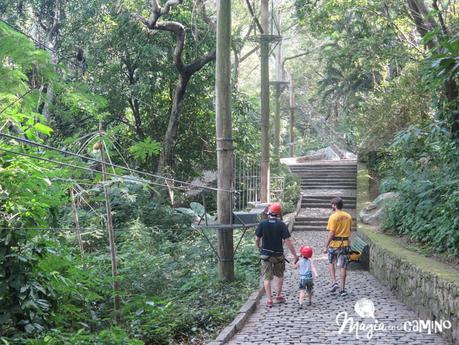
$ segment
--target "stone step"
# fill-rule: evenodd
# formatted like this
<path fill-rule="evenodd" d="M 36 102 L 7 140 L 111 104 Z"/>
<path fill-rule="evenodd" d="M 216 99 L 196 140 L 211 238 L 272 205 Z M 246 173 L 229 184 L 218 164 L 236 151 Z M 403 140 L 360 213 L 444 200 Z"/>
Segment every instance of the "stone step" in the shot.
<path fill-rule="evenodd" d="M 295 224 L 293 228 L 294 231 L 322 231 L 326 232 L 327 231 L 326 226 L 322 226 L 304 225 L 298 226 Z M 357 228 L 353 226 L 350 230 L 355 231 L 356 229 Z"/>
<path fill-rule="evenodd" d="M 289 168 L 292 169 L 314 170 L 344 170 L 348 169 L 353 170 L 357 170 L 357 165 L 290 165 Z"/>
<path fill-rule="evenodd" d="M 332 177 L 320 175 L 321 176 L 300 176 L 298 177 L 302 179 L 317 180 L 356 180 L 356 176 L 332 176 Z"/>
<path fill-rule="evenodd" d="M 356 175 L 354 174 L 345 175 L 331 174 L 316 174 L 318 175 L 312 174 L 295 174 L 300 178 L 320 179 L 328 178 L 331 179 L 356 179 Z"/>
<path fill-rule="evenodd" d="M 302 203 L 301 206 L 303 208 L 331 208 L 331 206 L 329 202 L 325 203 Z M 346 207 L 349 209 L 355 209 L 356 207 L 356 205 L 351 203 L 346 203 Z"/>
<path fill-rule="evenodd" d="M 357 174 L 357 171 L 355 170 L 291 170 L 292 173 L 301 174 L 335 174 L 339 175 L 344 174 Z"/>
<path fill-rule="evenodd" d="M 356 176 L 356 172 L 292 172 L 295 173 L 296 175 L 305 176 L 349 176 Z"/>
<path fill-rule="evenodd" d="M 319 183 L 338 184 L 342 183 L 347 184 L 351 183 L 356 184 L 356 181 L 354 180 L 345 180 L 341 179 L 333 180 L 326 180 L 316 181 L 308 179 L 300 179 L 300 183 L 310 183 L 308 184 L 315 183 Z"/>
<path fill-rule="evenodd" d="M 333 197 L 326 195 L 328 196 L 322 195 L 303 195 L 302 198 L 302 200 L 323 200 L 330 201 Z M 341 199 L 343 199 L 343 201 L 356 201 L 356 197 L 352 196 L 341 196 Z"/>
<path fill-rule="evenodd" d="M 330 204 L 326 204 L 320 205 L 315 204 L 313 205 L 302 205 L 302 207 L 307 208 L 327 209 L 331 209 L 331 208 Z M 351 205 L 347 205 L 347 209 L 350 210 L 355 210 L 356 208 L 356 207 Z"/>
<path fill-rule="evenodd" d="M 324 217 L 306 216 L 297 216 L 295 219 L 295 221 L 328 221 L 329 217 Z M 352 218 L 352 221 L 355 221 L 355 218 Z M 343 210 L 347 212 L 346 209 L 343 209 Z M 330 213 L 331 215 L 331 210 Z"/>
<path fill-rule="evenodd" d="M 315 204 L 313 203 L 322 204 L 326 204 L 330 205 L 330 204 L 332 198 L 328 198 L 320 200 L 316 199 L 303 198 L 302 203 L 303 204 Z M 349 200 L 343 199 L 344 206 L 345 205 L 356 205 L 356 200 Z"/>
<path fill-rule="evenodd" d="M 306 219 L 298 218 L 296 219 L 295 220 L 295 225 L 298 224 L 315 224 L 319 225 L 324 224 L 326 225 L 328 222 L 328 218 L 319 219 L 321 218 L 315 219 Z M 355 222 L 355 219 L 352 219 L 353 223 Z"/>
<path fill-rule="evenodd" d="M 310 186 L 321 185 L 340 186 L 356 186 L 356 182 L 316 182 L 317 183 L 311 182 L 305 182 L 301 181 L 301 186 Z"/>
<path fill-rule="evenodd" d="M 305 190 L 310 189 L 347 189 L 355 190 L 356 188 L 356 186 L 338 186 L 334 185 L 330 186 L 326 185 L 320 186 L 315 185 L 317 186 L 301 186 L 301 188 Z"/>
<path fill-rule="evenodd" d="M 334 173 L 339 174 L 343 173 L 346 174 L 353 173 L 357 173 L 357 169 L 290 169 L 292 172 L 297 173 Z"/>
<path fill-rule="evenodd" d="M 318 184 L 335 185 L 356 185 L 356 181 L 321 181 L 317 182 L 306 180 L 302 180 L 301 183 L 303 185 L 313 185 Z"/>

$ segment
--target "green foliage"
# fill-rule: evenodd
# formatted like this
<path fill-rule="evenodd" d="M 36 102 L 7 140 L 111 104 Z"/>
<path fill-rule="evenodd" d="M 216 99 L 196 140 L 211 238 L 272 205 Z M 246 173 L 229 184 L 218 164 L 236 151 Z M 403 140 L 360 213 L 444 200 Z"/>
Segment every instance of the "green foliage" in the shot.
<path fill-rule="evenodd" d="M 381 186 L 382 191 L 394 191 L 399 193 L 399 198 L 395 200 L 387 212 L 384 228 L 407 236 L 422 243 L 430 245 L 442 252 L 457 256 L 459 255 L 459 235 L 457 231 L 459 220 L 457 213 L 459 206 L 459 149 L 456 143 L 450 140 L 448 131 L 441 123 L 434 123 L 428 126 L 418 127 L 413 127 L 397 135 L 388 151 L 386 160 L 381 167 L 381 172 L 384 177 Z"/>
<path fill-rule="evenodd" d="M 297 175 L 291 173 L 289 169 L 286 165 L 280 164 L 271 169 L 271 174 L 276 176 L 280 176 L 284 178 L 284 195 L 282 200 L 280 200 L 282 203 L 283 213 L 285 214 L 293 212 L 296 210 L 296 206 L 300 195 L 300 180 Z"/>
<path fill-rule="evenodd" d="M 139 159 L 137 160 L 144 161 L 148 159 L 146 158 L 150 158 L 159 154 L 160 150 L 160 145 L 157 141 L 153 141 L 149 136 L 142 141 L 136 143 L 129 148 L 129 151 L 133 154 L 134 158 Z"/>

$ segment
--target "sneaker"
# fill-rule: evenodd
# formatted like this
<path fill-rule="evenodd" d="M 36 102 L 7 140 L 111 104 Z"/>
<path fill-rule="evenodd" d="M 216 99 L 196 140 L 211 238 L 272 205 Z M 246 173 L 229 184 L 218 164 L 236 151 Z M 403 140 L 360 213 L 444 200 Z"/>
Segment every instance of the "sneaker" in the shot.
<path fill-rule="evenodd" d="M 308 302 L 308 306 L 311 306 L 312 304 L 312 302 Z"/>
<path fill-rule="evenodd" d="M 286 301 L 285 297 L 281 295 L 280 295 L 275 298 L 275 299 L 277 303 L 285 303 Z"/>
<path fill-rule="evenodd" d="M 332 293 L 335 293 L 338 288 L 338 284 L 337 283 L 333 283 L 330 289 L 331 294 Z"/>
<path fill-rule="evenodd" d="M 266 306 L 270 308 L 273 306 L 273 301 L 270 299 L 268 299 L 266 303 Z"/>
<path fill-rule="evenodd" d="M 341 290 L 339 293 L 341 297 L 343 297 L 347 296 L 347 292 L 345 290 Z"/>
<path fill-rule="evenodd" d="M 299 304 L 298 309 L 299 311 L 303 309 L 303 304 Z"/>

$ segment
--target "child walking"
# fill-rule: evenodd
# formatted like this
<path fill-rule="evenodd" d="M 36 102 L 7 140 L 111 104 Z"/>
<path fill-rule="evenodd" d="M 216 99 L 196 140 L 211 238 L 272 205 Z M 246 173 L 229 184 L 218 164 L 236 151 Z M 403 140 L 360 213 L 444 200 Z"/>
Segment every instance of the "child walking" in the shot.
<path fill-rule="evenodd" d="M 313 283 L 313 274 L 316 279 L 318 275 L 312 260 L 313 251 L 311 247 L 307 246 L 301 246 L 300 251 L 301 256 L 298 262 L 294 263 L 294 267 L 299 270 L 299 309 L 303 308 L 304 299 L 305 295 L 305 289 L 307 292 L 309 301 L 308 305 L 312 305 Z"/>

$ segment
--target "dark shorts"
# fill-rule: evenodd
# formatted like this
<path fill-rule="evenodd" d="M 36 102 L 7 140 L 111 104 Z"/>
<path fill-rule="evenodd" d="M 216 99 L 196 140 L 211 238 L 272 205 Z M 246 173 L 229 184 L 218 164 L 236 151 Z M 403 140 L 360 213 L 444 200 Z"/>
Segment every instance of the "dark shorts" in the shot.
<path fill-rule="evenodd" d="M 283 255 L 279 256 L 275 256 L 271 257 L 261 255 L 261 274 L 264 280 L 272 280 L 274 276 L 281 278 L 284 276 L 285 266 L 285 261 Z"/>
<path fill-rule="evenodd" d="M 300 276 L 299 284 L 299 288 L 300 290 L 304 290 L 306 289 L 308 293 L 312 293 L 314 284 L 313 285 L 313 281 L 312 276 Z"/>
<path fill-rule="evenodd" d="M 348 264 L 349 260 L 349 252 L 350 248 L 349 246 L 345 246 L 345 247 L 334 248 L 330 247 L 328 249 L 328 260 L 330 264 L 336 262 L 338 268 L 339 267 L 346 268 Z"/>

